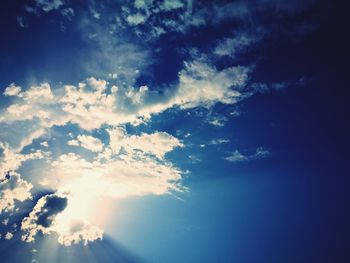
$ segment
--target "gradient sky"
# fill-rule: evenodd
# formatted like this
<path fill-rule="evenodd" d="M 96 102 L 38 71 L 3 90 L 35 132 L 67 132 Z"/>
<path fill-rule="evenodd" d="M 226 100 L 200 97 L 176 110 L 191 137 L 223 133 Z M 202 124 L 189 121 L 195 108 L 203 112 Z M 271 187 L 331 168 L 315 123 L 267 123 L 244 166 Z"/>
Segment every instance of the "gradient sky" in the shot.
<path fill-rule="evenodd" d="M 348 7 L 340 1 L 291 1 L 269 0 L 253 1 L 137 0 L 133 1 L 93 0 L 6 0 L 1 2 L 0 17 L 0 262 L 92 262 L 261 262 L 265 263 L 296 262 L 350 262 L 349 125 L 349 28 Z"/>

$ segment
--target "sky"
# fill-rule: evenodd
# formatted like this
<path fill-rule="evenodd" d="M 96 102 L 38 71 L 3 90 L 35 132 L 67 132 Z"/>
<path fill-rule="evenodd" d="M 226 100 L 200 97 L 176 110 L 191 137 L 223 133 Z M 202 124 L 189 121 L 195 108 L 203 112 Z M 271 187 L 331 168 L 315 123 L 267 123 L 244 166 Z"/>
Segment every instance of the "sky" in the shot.
<path fill-rule="evenodd" d="M 269 262 L 350 262 L 349 126 L 349 29 L 348 6 L 340 1 L 295 0 L 291 1 L 273 0 L 202 1 L 190 0 L 137 0 L 133 1 L 105 0 L 6 0 L 1 2 L 0 20 L 0 258 L 3 263 L 42 262 L 111 262 Z"/>

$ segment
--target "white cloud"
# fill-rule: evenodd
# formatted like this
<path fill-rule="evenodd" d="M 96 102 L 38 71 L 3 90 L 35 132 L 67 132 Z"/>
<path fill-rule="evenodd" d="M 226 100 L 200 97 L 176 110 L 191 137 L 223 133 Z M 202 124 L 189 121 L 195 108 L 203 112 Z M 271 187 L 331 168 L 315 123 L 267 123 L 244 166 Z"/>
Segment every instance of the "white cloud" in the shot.
<path fill-rule="evenodd" d="M 7 232 L 4 238 L 7 240 L 11 240 L 13 238 L 13 234 L 11 232 Z"/>
<path fill-rule="evenodd" d="M 238 89 L 246 85 L 248 78 L 249 68 L 239 66 L 227 68 L 220 71 L 204 62 L 194 60 L 193 62 L 185 63 L 185 67 L 179 74 L 179 88 L 175 98 L 175 103 L 183 108 L 191 108 L 200 106 L 209 107 L 218 102 L 226 104 L 234 104 L 240 96 L 240 92 L 234 89 L 234 88 Z"/>
<path fill-rule="evenodd" d="M 73 146 L 79 146 L 80 144 L 78 140 L 76 140 L 72 139 L 74 140 L 69 140 L 67 143 L 68 145 Z"/>
<path fill-rule="evenodd" d="M 123 128 L 116 128 L 114 129 L 110 129 L 108 130 L 110 137 L 110 146 L 113 152 L 117 153 L 121 150 L 122 146 L 124 150 L 128 152 L 140 151 L 152 154 L 161 159 L 162 159 L 167 152 L 172 151 L 176 147 L 183 147 L 183 144 L 175 137 L 164 132 L 157 132 L 150 134 L 132 135 L 128 136 Z"/>
<path fill-rule="evenodd" d="M 200 58 L 186 63 L 178 75 L 178 83 L 158 91 L 145 85 L 137 87 L 121 85 L 117 86 L 104 80 L 91 77 L 76 85 L 66 85 L 52 89 L 48 83 L 33 86 L 13 93 L 14 97 L 10 105 L 1 112 L 0 121 L 7 133 L 5 137 L 1 132 L 0 139 L 9 143 L 0 145 L 3 149 L 0 170 L 4 173 L 10 170 L 16 171 L 24 161 L 45 158 L 47 162 L 43 172 L 35 175 L 35 180 L 57 192 L 53 197 L 46 196 L 40 199 L 30 214 L 22 221 L 23 241 L 34 241 L 38 232 L 57 235 L 58 241 L 64 245 L 70 245 L 81 241 L 85 243 L 102 238 L 103 231 L 98 225 L 91 221 L 87 211 L 91 211 L 95 201 L 101 198 L 126 198 L 134 196 L 163 195 L 185 190 L 181 183 L 183 172 L 166 159 L 166 154 L 178 147 L 184 147 L 183 143 L 173 135 L 160 131 L 148 133 L 127 134 L 125 124 L 136 125 L 147 121 L 151 116 L 172 108 L 179 110 L 201 107 L 210 108 L 217 103 L 233 104 L 241 98 L 241 90 L 248 82 L 249 68 L 239 66 L 219 69 Z M 52 155 L 38 150 L 23 155 L 22 150 L 27 150 L 33 141 L 42 137 L 52 139 L 52 145 L 60 143 L 66 136 L 50 138 L 56 134 L 50 128 L 54 126 L 67 126 L 77 124 L 80 128 L 77 137 L 70 135 L 69 146 L 80 146 L 97 154 L 86 158 L 73 152 L 75 147 L 62 146 L 61 152 Z M 12 199 L 20 201 L 30 197 L 31 184 L 18 178 L 23 191 L 28 193 Z M 90 135 L 92 129 L 100 129 L 108 134 L 110 138 L 101 140 Z M 55 210 L 50 205 L 51 200 L 67 200 L 67 206 Z M 2 206 L 4 211 L 13 209 L 14 201 L 6 201 Z M 200 161 L 197 157 L 189 155 L 193 162 Z M 41 139 L 41 145 L 45 147 L 50 145 Z"/>
<path fill-rule="evenodd" d="M 250 69 L 242 66 L 232 67 L 220 70 L 202 61 L 196 60 L 185 63 L 184 69 L 179 72 L 179 83 L 177 88 L 169 88 L 159 92 L 149 89 L 146 85 L 138 88 L 122 88 L 112 85 L 103 80 L 98 80 L 94 78 L 90 78 L 77 86 L 67 85 L 57 89 L 53 93 L 48 82 L 31 88 L 18 94 L 18 99 L 4 111 L 0 118 L 1 122 L 12 123 L 18 121 L 32 121 L 31 127 L 38 127 L 26 141 L 29 142 L 43 135 L 43 129 L 57 125 L 61 126 L 70 122 L 78 124 L 82 128 L 87 130 L 96 129 L 105 124 L 115 126 L 127 123 L 138 124 L 149 118 L 152 114 L 156 114 L 175 106 L 185 109 L 196 107 L 210 107 L 218 102 L 229 104 L 235 103 L 240 98 L 241 94 L 238 90 L 247 84 Z"/>
<path fill-rule="evenodd" d="M 220 127 L 223 127 L 224 126 L 226 121 L 228 120 L 225 116 L 217 115 L 215 116 L 209 116 L 206 120 L 209 124 Z"/>
<path fill-rule="evenodd" d="M 128 15 L 127 18 L 127 22 L 131 25 L 137 25 L 145 23 L 148 17 L 139 13 L 135 13 L 137 14 Z"/>
<path fill-rule="evenodd" d="M 68 191 L 77 196 L 83 195 L 122 198 L 133 196 L 142 196 L 151 194 L 156 195 L 162 195 L 168 193 L 173 190 L 181 190 L 179 183 L 181 179 L 181 172 L 177 168 L 173 167 L 168 163 L 161 163 L 151 158 L 144 156 L 140 156 L 137 158 L 133 158 L 126 155 L 119 157 L 122 159 L 111 158 L 104 162 L 98 162 L 90 163 L 78 156 L 73 154 L 62 155 L 59 160 L 53 163 L 52 176 L 53 182 L 49 182 L 51 186 L 55 186 L 55 182 L 59 182 L 55 187 Z"/>
<path fill-rule="evenodd" d="M 103 149 L 94 161 L 88 161 L 75 153 L 64 154 L 51 163 L 50 177 L 43 181 L 61 193 L 70 193 L 63 198 L 67 198 L 67 207 L 61 210 L 59 214 L 49 217 L 53 219 L 48 228 L 37 223 L 39 216 L 45 209 L 46 199 L 39 200 L 29 217 L 22 221 L 22 229 L 26 233 L 22 239 L 29 242 L 35 240 L 35 235 L 39 232 L 46 234 L 56 234 L 60 243 L 64 245 L 70 245 L 81 240 L 85 243 L 102 237 L 103 230 L 85 221 L 86 217 L 86 211 L 91 211 L 93 200 L 97 200 L 102 197 L 124 198 L 132 196 L 157 195 L 163 195 L 173 191 L 181 191 L 185 189 L 180 185 L 181 177 L 181 171 L 163 159 L 165 153 L 182 144 L 174 137 L 166 133 L 158 132 L 151 134 L 127 135 L 123 129 L 109 130 L 110 136 L 110 144 Z M 123 147 L 124 151 L 119 151 Z"/>
<path fill-rule="evenodd" d="M 174 148 L 182 145 L 176 138 L 166 133 L 158 132 L 151 134 L 143 134 L 139 136 L 131 135 L 127 135 L 124 129 L 118 129 L 109 130 L 110 138 L 110 144 L 105 147 L 93 161 L 88 161 L 82 157 L 74 153 L 63 154 L 56 160 L 51 163 L 51 167 L 49 171 L 50 177 L 44 177 L 41 183 L 47 185 L 61 192 L 69 193 L 68 200 L 68 206 L 62 214 L 66 214 L 65 217 L 69 217 L 69 215 L 84 215 L 87 211 L 91 211 L 93 204 L 88 200 L 97 200 L 102 197 L 124 198 L 132 196 L 157 195 L 163 195 L 175 191 L 182 191 L 185 189 L 180 185 L 182 172 L 164 159 L 164 154 Z M 66 240 L 67 236 L 63 239 Z"/>
<path fill-rule="evenodd" d="M 26 91 L 19 94 L 19 96 L 24 98 L 24 100 L 43 104 L 45 103 L 49 103 L 53 98 L 53 96 L 50 85 L 47 83 L 42 83 L 41 85 L 37 86 L 32 86 Z"/>
<path fill-rule="evenodd" d="M 77 244 L 80 242 L 84 242 L 84 245 L 86 245 L 90 242 L 92 242 L 98 239 L 102 239 L 104 231 L 97 227 L 80 220 L 76 220 L 78 221 L 73 221 L 69 227 L 64 231 L 58 235 L 58 242 L 63 245 L 68 246 L 72 245 L 73 244 Z"/>
<path fill-rule="evenodd" d="M 6 88 L 3 94 L 6 96 L 17 96 L 21 91 L 21 87 L 19 86 L 17 86 L 13 83 L 12 83 L 7 87 Z"/>
<path fill-rule="evenodd" d="M 247 161 L 249 158 L 246 156 L 242 154 L 237 150 L 235 150 L 235 151 L 231 153 L 232 154 L 226 157 L 225 156 L 225 160 L 229 161 L 230 162 L 236 162 Z"/>
<path fill-rule="evenodd" d="M 8 145 L 4 144 L 0 142 L 0 148 L 3 151 L 2 156 L 0 159 L 0 180 L 7 172 L 11 171 L 15 171 L 20 167 L 22 163 L 28 160 L 41 159 L 42 159 L 48 156 L 48 155 L 49 154 L 39 150 L 26 154 L 22 154 L 15 151 L 9 148 Z"/>
<path fill-rule="evenodd" d="M 4 179 L 0 181 L 0 213 L 4 211 L 9 212 L 13 211 L 15 207 L 15 202 L 17 201 L 22 202 L 32 197 L 30 191 L 34 185 L 22 179 L 21 178 L 20 174 L 14 172 L 10 172 Z"/>
<path fill-rule="evenodd" d="M 49 147 L 49 145 L 47 141 L 44 141 L 39 144 L 42 145 L 44 147 Z"/>
<path fill-rule="evenodd" d="M 44 135 L 45 133 L 45 129 L 41 129 L 35 130 L 32 132 L 31 132 L 25 137 L 23 139 L 20 143 L 20 145 L 18 149 L 18 151 L 22 150 L 24 147 L 29 145 L 32 144 L 33 140 L 38 138 Z"/>
<path fill-rule="evenodd" d="M 78 135 L 77 140 L 70 140 L 68 141 L 68 145 L 73 146 L 80 146 L 93 152 L 98 152 L 102 151 L 104 145 L 103 144 L 101 140 L 92 136 L 82 134 L 84 135 Z"/>
<path fill-rule="evenodd" d="M 47 235 L 52 234 L 57 235 L 58 242 L 63 245 L 68 246 L 82 242 L 86 245 L 87 243 L 98 239 L 102 239 L 103 231 L 97 227 L 89 224 L 82 220 L 73 219 L 67 216 L 67 209 L 69 209 L 69 203 L 67 197 L 56 194 L 49 194 L 51 195 L 46 195 L 40 198 L 29 215 L 22 220 L 21 228 L 24 233 L 22 236 L 22 240 L 28 242 L 34 242 L 37 234 L 40 233 Z"/>

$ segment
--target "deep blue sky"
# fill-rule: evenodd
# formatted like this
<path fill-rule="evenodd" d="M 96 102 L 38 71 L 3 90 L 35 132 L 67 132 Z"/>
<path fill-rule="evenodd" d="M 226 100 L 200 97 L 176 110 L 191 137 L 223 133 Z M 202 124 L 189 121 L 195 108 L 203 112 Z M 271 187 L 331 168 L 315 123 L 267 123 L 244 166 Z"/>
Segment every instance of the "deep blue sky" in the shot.
<path fill-rule="evenodd" d="M 220 100 L 209 107 L 199 105 L 184 109 L 178 104 L 153 115 L 147 122 L 137 126 L 125 123 L 127 134 L 151 133 L 157 131 L 165 132 L 180 139 L 186 145 L 167 154 L 167 160 L 184 172 L 181 185 L 187 187 L 188 191 L 166 195 L 133 196 L 115 201 L 112 197 L 108 222 L 104 227 L 105 235 L 103 240 L 65 247 L 57 243 L 55 236 L 39 236 L 34 243 L 22 243 L 20 225 L 23 218 L 28 215 L 43 192 L 32 190 L 33 199 L 20 204 L 21 212 L 10 216 L 6 213 L 0 214 L 1 221 L 9 217 L 9 226 L 1 224 L 0 257 L 2 262 L 70 262 L 201 262 L 350 262 L 349 133 L 349 64 L 350 52 L 348 6 L 338 1 L 323 3 L 316 1 L 291 1 L 287 4 L 276 0 L 194 2 L 195 10 L 206 9 L 209 15 L 202 26 L 190 26 L 182 31 L 165 27 L 163 23 L 167 18 L 176 20 L 184 9 L 150 15 L 144 24 L 133 26 L 124 21 L 112 35 L 107 25 L 115 23 L 115 15 L 125 11 L 121 7 L 133 4 L 116 1 L 64 1 L 63 7 L 74 9 L 74 16 L 70 19 L 62 15 L 62 7 L 46 12 L 38 5 L 39 1 L 7 1 L 1 2 L 0 17 L 0 87 L 2 94 L 12 82 L 24 89 L 49 81 L 52 90 L 60 90 L 61 85 L 70 84 L 75 85 L 86 78 L 93 77 L 114 81 L 108 74 L 115 71 L 118 75 L 116 85 L 127 88 L 147 85 L 149 90 L 162 93 L 179 85 L 179 72 L 184 69 L 184 62 L 202 59 L 218 71 L 239 65 L 250 67 L 249 79 L 244 87 L 238 88 L 244 95 L 237 103 L 224 103 Z M 67 150 L 61 143 L 61 134 L 71 132 L 75 135 L 86 131 L 76 123 L 70 123 L 63 127 L 53 126 L 44 138 L 50 143 L 53 159 Z M 232 56 L 215 56 L 214 49 L 225 39 L 234 38 L 243 32 L 255 40 Z M 42 169 L 26 163 L 16 170 L 36 187 L 35 173 Z M 0 123 L 0 142 L 12 141 L 11 130 Z M 106 142 L 105 125 L 87 133 Z M 1 112 L 13 102 L 12 98 L 1 96 L 0 101 Z M 11 240 L 3 239 L 9 227 L 14 223 L 18 225 Z M 220 18 L 225 4 L 227 12 L 240 10 L 240 15 Z M 152 36 L 155 26 L 164 26 L 165 34 Z M 236 150 L 245 160 L 227 161 Z M 36 139 L 22 153 L 41 146 Z M 83 149 L 79 153 L 88 159 L 93 158 L 90 152 Z M 25 11 L 25 6 L 38 7 L 35 13 Z M 99 20 L 92 17 L 92 8 L 101 14 Z M 230 3 L 240 3 L 248 9 L 229 6 Z M 269 153 L 262 156 L 256 154 L 259 147 Z M 211 143 L 215 139 L 224 139 L 228 141 L 220 144 Z M 19 26 L 18 17 L 24 19 L 24 27 Z M 221 121 L 220 125 L 209 124 L 214 119 Z M 266 84 L 266 89 L 253 87 L 258 84 Z M 283 88 L 274 88 L 275 83 L 283 83 Z"/>

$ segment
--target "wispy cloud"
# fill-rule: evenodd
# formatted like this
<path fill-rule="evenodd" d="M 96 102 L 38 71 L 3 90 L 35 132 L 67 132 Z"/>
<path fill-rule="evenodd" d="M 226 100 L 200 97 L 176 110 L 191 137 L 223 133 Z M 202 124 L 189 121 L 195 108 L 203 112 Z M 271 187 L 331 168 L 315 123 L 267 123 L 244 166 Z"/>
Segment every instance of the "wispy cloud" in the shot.
<path fill-rule="evenodd" d="M 219 138 L 215 139 L 212 139 L 210 142 L 211 145 L 216 145 L 228 143 L 231 142 L 227 139 Z"/>
<path fill-rule="evenodd" d="M 230 155 L 224 158 L 226 160 L 230 162 L 242 162 L 247 161 L 264 158 L 270 155 L 272 153 L 266 149 L 262 147 L 258 147 L 255 152 L 254 154 L 249 155 L 245 155 L 243 154 L 238 150 L 233 151 Z"/>

